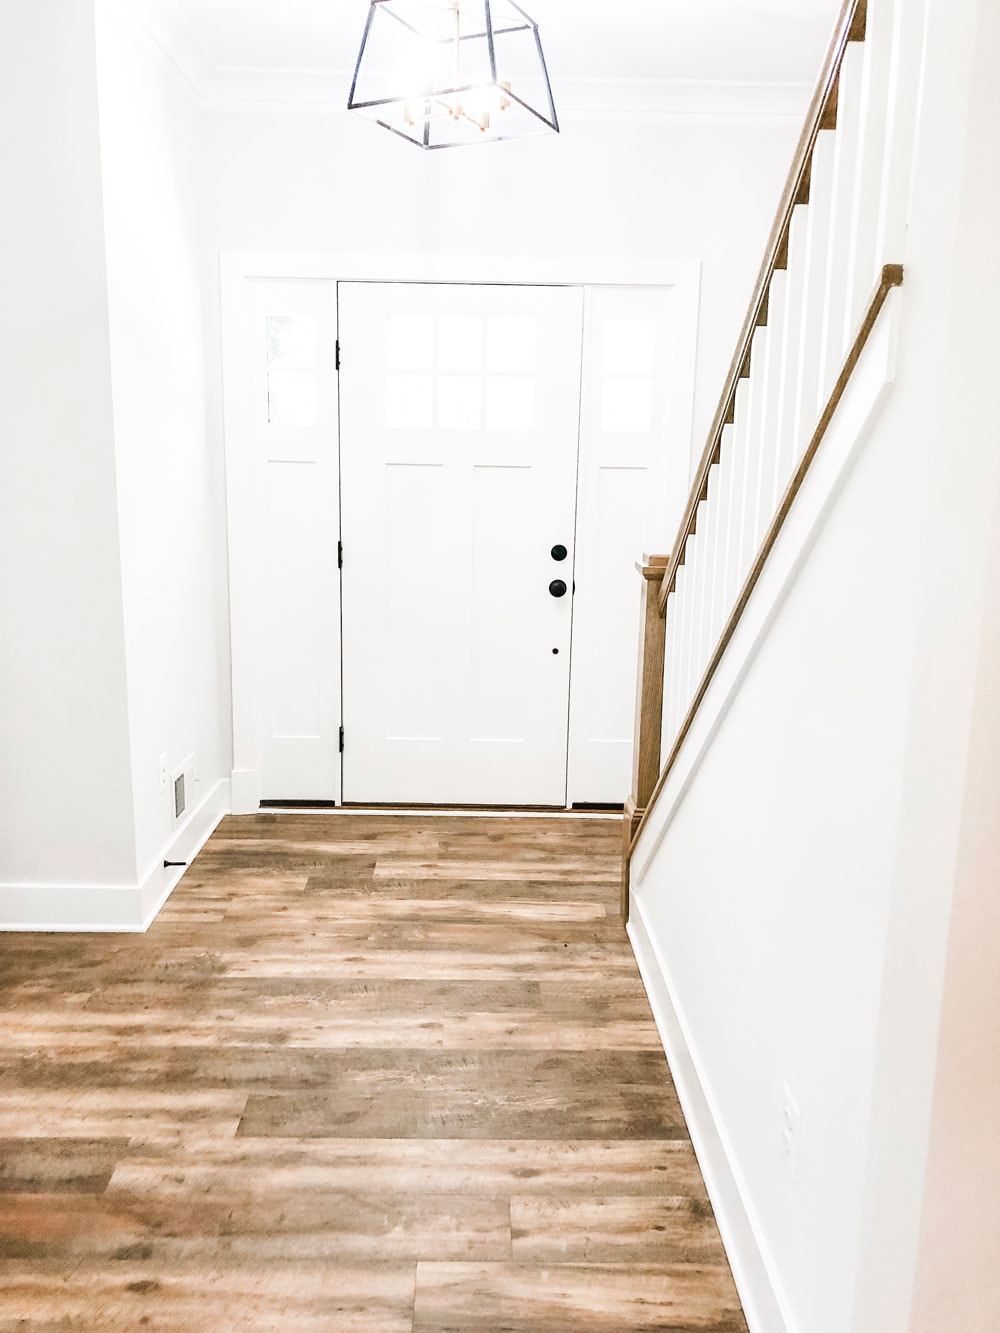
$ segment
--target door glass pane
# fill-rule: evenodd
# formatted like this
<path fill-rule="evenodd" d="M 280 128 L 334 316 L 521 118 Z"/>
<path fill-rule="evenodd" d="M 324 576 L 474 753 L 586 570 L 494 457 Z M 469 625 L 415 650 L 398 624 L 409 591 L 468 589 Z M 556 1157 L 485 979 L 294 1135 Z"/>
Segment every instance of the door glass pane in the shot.
<path fill-rule="evenodd" d="M 385 426 L 391 429 L 406 429 L 415 430 L 432 428 L 433 422 L 433 377 L 429 375 L 405 374 L 388 374 L 385 381 Z"/>
<path fill-rule="evenodd" d="M 438 337 L 438 370 L 445 372 L 480 372 L 482 363 L 482 319 L 478 317 L 450 316 L 440 316 L 437 321 Z"/>
<path fill-rule="evenodd" d="M 535 381 L 533 377 L 510 377 L 488 376 L 487 383 L 486 427 L 490 430 L 531 431 L 535 428 Z"/>
<path fill-rule="evenodd" d="M 317 362 L 317 322 L 315 316 L 307 314 L 267 315 L 266 323 L 267 365 L 276 369 L 309 369 L 315 367 Z"/>
<path fill-rule="evenodd" d="M 428 316 L 391 315 L 386 318 L 385 328 L 386 340 L 386 369 L 398 371 L 430 371 L 433 365 L 433 318 Z"/>
<path fill-rule="evenodd" d="M 438 394 L 438 425 L 445 429 L 480 430 L 482 423 L 481 390 L 481 377 L 477 375 L 440 375 L 437 380 Z"/>
<path fill-rule="evenodd" d="M 487 368 L 491 373 L 520 372 L 533 373 L 536 368 L 536 332 L 537 324 L 535 319 L 514 317 L 490 317 L 488 321 L 487 348 Z"/>

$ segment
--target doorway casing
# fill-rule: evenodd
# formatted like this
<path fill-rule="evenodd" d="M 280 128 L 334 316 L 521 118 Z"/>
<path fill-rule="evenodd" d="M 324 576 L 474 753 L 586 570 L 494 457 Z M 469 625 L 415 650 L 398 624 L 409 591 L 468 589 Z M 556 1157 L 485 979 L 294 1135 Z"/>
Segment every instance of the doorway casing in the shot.
<path fill-rule="evenodd" d="M 232 800 L 234 813 L 257 812 L 262 798 L 259 715 L 261 676 L 258 648 L 258 545 L 262 500 L 244 443 L 249 424 L 247 321 L 250 285 L 256 280 L 492 284 L 551 286 L 670 288 L 676 304 L 676 336 L 671 372 L 676 389 L 672 394 L 668 438 L 684 441 L 684 448 L 674 451 L 673 471 L 656 515 L 656 536 L 661 545 L 668 540 L 673 517 L 668 496 L 686 494 L 695 378 L 700 276 L 700 261 L 687 259 L 622 258 L 341 255 L 226 252 L 220 256 L 224 421 L 226 449 L 233 738 Z"/>

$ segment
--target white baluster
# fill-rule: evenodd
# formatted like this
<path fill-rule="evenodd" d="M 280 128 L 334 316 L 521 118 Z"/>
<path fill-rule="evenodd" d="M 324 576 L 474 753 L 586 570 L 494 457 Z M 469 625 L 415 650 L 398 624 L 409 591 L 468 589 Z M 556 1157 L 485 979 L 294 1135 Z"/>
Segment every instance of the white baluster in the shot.
<path fill-rule="evenodd" d="M 784 325 L 779 380 L 779 410 L 775 419 L 775 436 L 777 461 L 775 483 L 778 495 L 784 491 L 792 472 L 795 441 L 794 430 L 797 393 L 805 276 L 807 205 L 797 205 L 790 218 Z"/>
<path fill-rule="evenodd" d="M 692 542 L 689 538 L 685 547 L 684 563 L 677 572 L 677 654 L 677 692 L 674 700 L 675 708 L 673 715 L 673 732 L 677 732 L 688 706 L 688 661 L 691 656 L 691 590 L 692 568 L 687 562 L 692 552 Z"/>
<path fill-rule="evenodd" d="M 689 639 L 686 672 L 687 683 L 686 690 L 688 705 L 693 697 L 700 675 L 701 626 L 705 571 L 705 520 L 706 502 L 703 498 L 698 505 L 696 513 L 696 531 L 689 544 L 691 568 L 691 598 L 692 608 L 689 623 Z"/>
<path fill-rule="evenodd" d="M 883 263 L 898 262 L 903 254 L 910 199 L 913 160 L 918 119 L 916 114 L 922 65 L 921 54 L 924 26 L 922 6 L 909 5 L 899 2 L 894 11 L 893 44 L 886 138 L 884 147 L 878 235 L 876 246 L 876 274 Z"/>
<path fill-rule="evenodd" d="M 742 378 L 736 390 L 734 420 L 732 428 L 733 478 L 730 494 L 727 524 L 727 550 L 725 566 L 725 599 L 729 609 L 733 605 L 746 573 L 742 560 L 742 529 L 747 479 L 747 442 L 749 422 L 749 380 Z"/>
<path fill-rule="evenodd" d="M 821 411 L 842 365 L 845 348 L 845 311 L 848 300 L 848 273 L 860 150 L 859 135 L 864 49 L 862 43 L 850 42 L 846 49 L 840 73 L 832 177 L 831 217 L 829 243 L 826 257 L 825 292 L 822 313 L 822 334 L 817 408 Z"/>
<path fill-rule="evenodd" d="M 666 759 L 670 751 L 676 731 L 674 723 L 678 650 L 678 608 L 676 588 L 668 596 L 665 610 L 666 628 L 665 651 L 664 687 L 661 740 L 661 765 Z"/>
<path fill-rule="evenodd" d="M 748 421 L 746 447 L 747 456 L 746 479 L 741 517 L 740 562 L 745 572 L 749 570 L 758 547 L 757 518 L 759 490 L 762 467 L 762 425 L 763 421 L 765 352 L 768 339 L 767 327 L 759 327 L 755 332 L 752 343 L 748 396 Z"/>
<path fill-rule="evenodd" d="M 713 573 L 710 594 L 712 635 L 713 641 L 717 641 L 730 608 L 726 604 L 726 568 L 728 533 L 733 475 L 733 426 L 725 426 L 721 434 L 716 509 L 716 523 L 713 547 Z"/>
<path fill-rule="evenodd" d="M 817 136 L 812 158 L 810 192 L 806 223 L 805 274 L 800 331 L 799 360 L 793 434 L 793 457 L 796 461 L 803 454 L 818 417 L 820 355 L 825 294 L 826 259 L 831 223 L 831 199 L 835 131 L 823 130 Z"/>
<path fill-rule="evenodd" d="M 770 282 L 768 317 L 768 336 L 764 351 L 764 387 L 761 428 L 762 446 L 762 462 L 755 523 L 755 530 L 762 534 L 770 523 L 777 506 L 777 493 L 782 355 L 786 324 L 788 279 L 787 270 L 776 270 Z"/>
<path fill-rule="evenodd" d="M 893 51 L 893 21 L 897 0 L 868 0 L 863 58 L 861 101 L 859 124 L 860 152 L 851 226 L 851 240 L 845 286 L 847 297 L 842 346 L 849 346 L 876 282 L 876 263 L 889 90 Z"/>
<path fill-rule="evenodd" d="M 702 665 L 706 664 L 716 642 L 717 634 L 714 617 L 715 589 L 718 572 L 717 568 L 719 536 L 721 526 L 719 510 L 720 466 L 716 463 L 710 468 L 707 481 L 707 499 L 705 515 L 705 542 L 703 547 L 704 579 L 702 589 L 702 609 L 700 635 L 700 657 Z"/>

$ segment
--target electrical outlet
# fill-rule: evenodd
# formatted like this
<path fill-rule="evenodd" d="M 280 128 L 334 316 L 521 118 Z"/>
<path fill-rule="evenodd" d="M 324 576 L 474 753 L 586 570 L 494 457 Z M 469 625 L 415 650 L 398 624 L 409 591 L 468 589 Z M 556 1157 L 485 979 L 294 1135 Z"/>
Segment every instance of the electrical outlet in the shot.
<path fill-rule="evenodd" d="M 162 753 L 159 757 L 159 790 L 162 792 L 166 790 L 168 785 L 168 759 L 166 753 Z"/>
<path fill-rule="evenodd" d="M 783 1087 L 783 1103 L 781 1129 L 782 1151 L 788 1175 L 793 1181 L 797 1179 L 801 1128 L 801 1111 L 786 1082 Z"/>

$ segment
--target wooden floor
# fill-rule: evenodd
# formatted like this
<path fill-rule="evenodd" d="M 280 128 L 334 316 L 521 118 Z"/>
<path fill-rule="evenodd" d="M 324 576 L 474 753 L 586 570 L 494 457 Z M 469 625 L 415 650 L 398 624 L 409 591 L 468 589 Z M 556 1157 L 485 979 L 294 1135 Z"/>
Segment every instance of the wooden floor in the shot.
<path fill-rule="evenodd" d="M 0 1329 L 255 1329 L 537 1331 L 746 1330 L 735 1290 L 617 906 L 619 821 L 328 814 L 226 818 L 146 936 L 7 935 L 0 938 Z"/>

